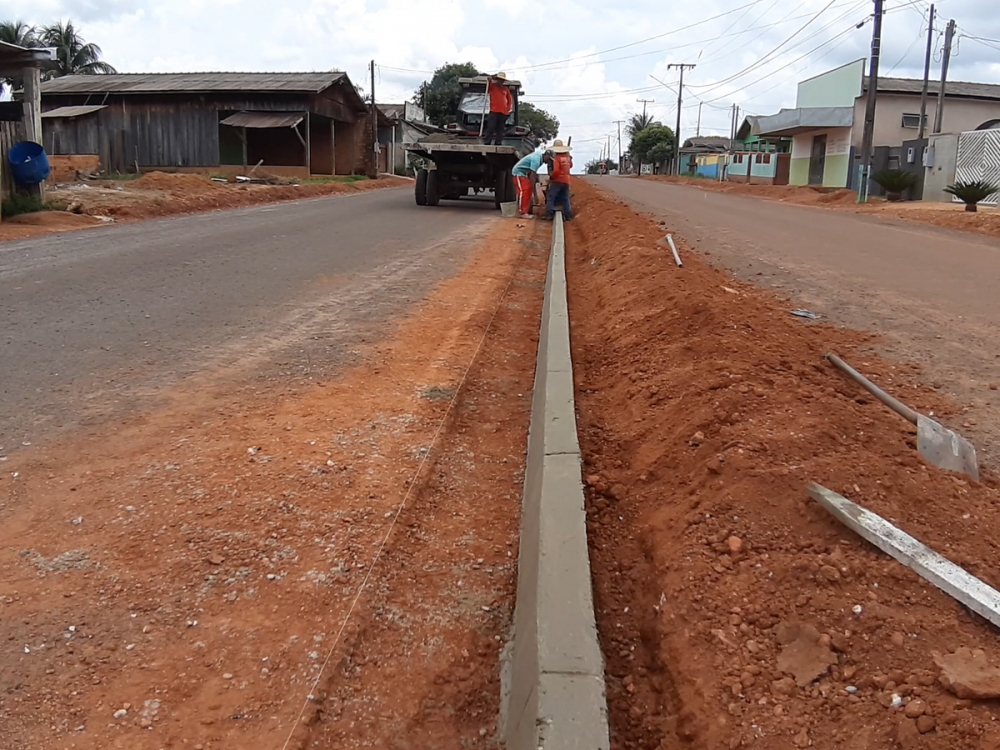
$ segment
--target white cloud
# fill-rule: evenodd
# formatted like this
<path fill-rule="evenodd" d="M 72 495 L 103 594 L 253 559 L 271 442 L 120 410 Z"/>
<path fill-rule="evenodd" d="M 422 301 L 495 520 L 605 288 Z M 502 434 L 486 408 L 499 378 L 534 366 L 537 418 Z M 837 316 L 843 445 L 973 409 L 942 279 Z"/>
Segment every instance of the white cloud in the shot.
<path fill-rule="evenodd" d="M 687 73 L 681 135 L 693 135 L 701 99 L 702 133 L 728 134 L 732 103 L 751 113 L 767 113 L 793 104 L 796 81 L 867 54 L 872 25 L 852 28 L 872 11 L 869 0 L 838 0 L 758 67 L 730 80 L 726 79 L 761 60 L 790 37 L 831 0 L 807 0 L 793 5 L 774 0 L 705 0 L 696 4 L 665 3 L 660 0 L 631 0 L 628 4 L 580 0 L 542 4 L 522 0 L 207 0 L 0 0 L 0 18 L 20 17 L 39 24 L 73 17 L 86 37 L 102 46 L 107 60 L 123 71 L 253 70 L 346 70 L 355 82 L 367 86 L 367 62 L 374 58 L 380 65 L 376 85 L 380 101 L 406 99 L 433 68 L 445 62 L 471 61 L 484 70 L 502 70 L 523 80 L 528 97 L 560 118 L 563 138 L 572 135 L 579 164 L 599 154 L 599 140 L 616 131 L 613 121 L 643 108 L 637 98 L 653 99 L 652 114 L 672 127 L 676 116 L 676 93 L 655 83 L 650 74 L 675 88 L 678 71 L 666 69 L 669 63 L 696 62 L 698 67 Z M 1000 45 L 973 41 L 968 35 L 1000 40 L 1000 17 L 983 0 L 939 0 L 939 29 L 955 17 L 962 38 L 951 68 L 952 79 L 1000 82 Z M 887 0 L 883 46 L 883 74 L 916 77 L 922 74 L 924 0 Z M 734 11 L 707 23 L 697 23 L 728 11 Z M 592 53 L 622 47 L 598 56 Z"/>

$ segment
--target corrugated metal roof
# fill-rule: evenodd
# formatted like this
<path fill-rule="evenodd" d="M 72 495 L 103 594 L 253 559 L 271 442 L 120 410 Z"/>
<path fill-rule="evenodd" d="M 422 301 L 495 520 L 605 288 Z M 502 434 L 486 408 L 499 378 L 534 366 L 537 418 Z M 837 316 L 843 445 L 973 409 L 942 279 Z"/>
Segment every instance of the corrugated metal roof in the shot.
<path fill-rule="evenodd" d="M 953 81 L 947 81 L 945 91 L 947 96 L 1000 100 L 1000 84 Z M 881 93 L 898 93 L 921 94 L 923 83 L 921 79 L 885 78 L 879 77 L 877 90 Z M 936 96 L 941 83 L 931 80 L 928 93 L 932 96 Z M 867 90 L 869 77 L 865 76 L 863 80 L 863 90 Z"/>
<path fill-rule="evenodd" d="M 80 106 L 71 106 L 59 107 L 42 113 L 42 119 L 51 119 L 72 118 L 94 113 L 105 108 L 107 105 L 84 105 Z"/>
<path fill-rule="evenodd" d="M 63 76 L 42 82 L 42 94 L 98 94 L 105 93 L 128 94 L 226 92 L 259 91 L 279 93 L 318 93 L 345 77 L 345 73 L 336 71 L 306 73 L 161 73 Z"/>
<path fill-rule="evenodd" d="M 254 112 L 240 112 L 223 119 L 220 124 L 234 127 L 249 128 L 274 128 L 295 127 L 305 118 L 303 113 L 276 113 Z"/>

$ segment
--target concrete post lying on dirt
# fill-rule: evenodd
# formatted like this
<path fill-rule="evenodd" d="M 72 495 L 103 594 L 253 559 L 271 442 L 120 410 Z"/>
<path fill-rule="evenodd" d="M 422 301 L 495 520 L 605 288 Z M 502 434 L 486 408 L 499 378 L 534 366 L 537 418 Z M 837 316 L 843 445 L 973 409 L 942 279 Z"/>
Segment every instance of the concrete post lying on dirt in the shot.
<path fill-rule="evenodd" d="M 813 483 L 808 488 L 809 495 L 843 524 L 880 549 L 916 572 L 922 577 L 952 597 L 996 626 L 1000 627 L 1000 592 L 940 555 L 877 515 L 819 484 Z"/>
<path fill-rule="evenodd" d="M 563 216 L 556 213 L 542 315 L 528 443 L 521 525 L 517 593 L 512 653 L 507 664 L 504 696 L 505 738 L 507 750 L 608 750 L 609 740 L 603 659 L 597 636 L 592 593 L 580 453 L 576 424 L 566 284 Z"/>

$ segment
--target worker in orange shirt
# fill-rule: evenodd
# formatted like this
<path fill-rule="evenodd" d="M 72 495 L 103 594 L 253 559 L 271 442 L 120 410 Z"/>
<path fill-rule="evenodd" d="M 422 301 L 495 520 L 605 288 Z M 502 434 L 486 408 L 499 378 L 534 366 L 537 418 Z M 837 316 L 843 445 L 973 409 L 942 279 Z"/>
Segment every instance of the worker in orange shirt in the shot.
<path fill-rule="evenodd" d="M 506 83 L 506 75 L 502 71 L 493 76 L 489 77 L 487 84 L 487 92 L 489 104 L 489 113 L 486 120 L 484 136 L 486 145 L 502 145 L 506 129 L 506 122 L 513 109 L 513 97 Z"/>
<path fill-rule="evenodd" d="M 553 220 L 556 207 L 560 206 L 565 220 L 569 222 L 573 217 L 570 202 L 570 173 L 573 163 L 570 154 L 570 148 L 564 144 L 562 140 L 557 139 L 553 143 L 547 161 L 549 168 L 549 182 L 547 192 L 547 203 L 546 220 Z"/>

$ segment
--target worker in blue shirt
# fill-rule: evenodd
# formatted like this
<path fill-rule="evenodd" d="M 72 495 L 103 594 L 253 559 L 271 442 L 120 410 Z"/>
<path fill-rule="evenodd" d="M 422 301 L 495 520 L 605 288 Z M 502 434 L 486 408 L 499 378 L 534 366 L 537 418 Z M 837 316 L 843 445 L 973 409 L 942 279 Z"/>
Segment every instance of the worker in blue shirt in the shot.
<path fill-rule="evenodd" d="M 538 177 L 537 173 L 543 161 L 544 155 L 542 151 L 536 151 L 525 156 L 516 163 L 512 170 L 512 176 L 515 184 L 519 214 L 520 218 L 533 218 L 532 211 L 532 206 L 535 188 Z"/>

